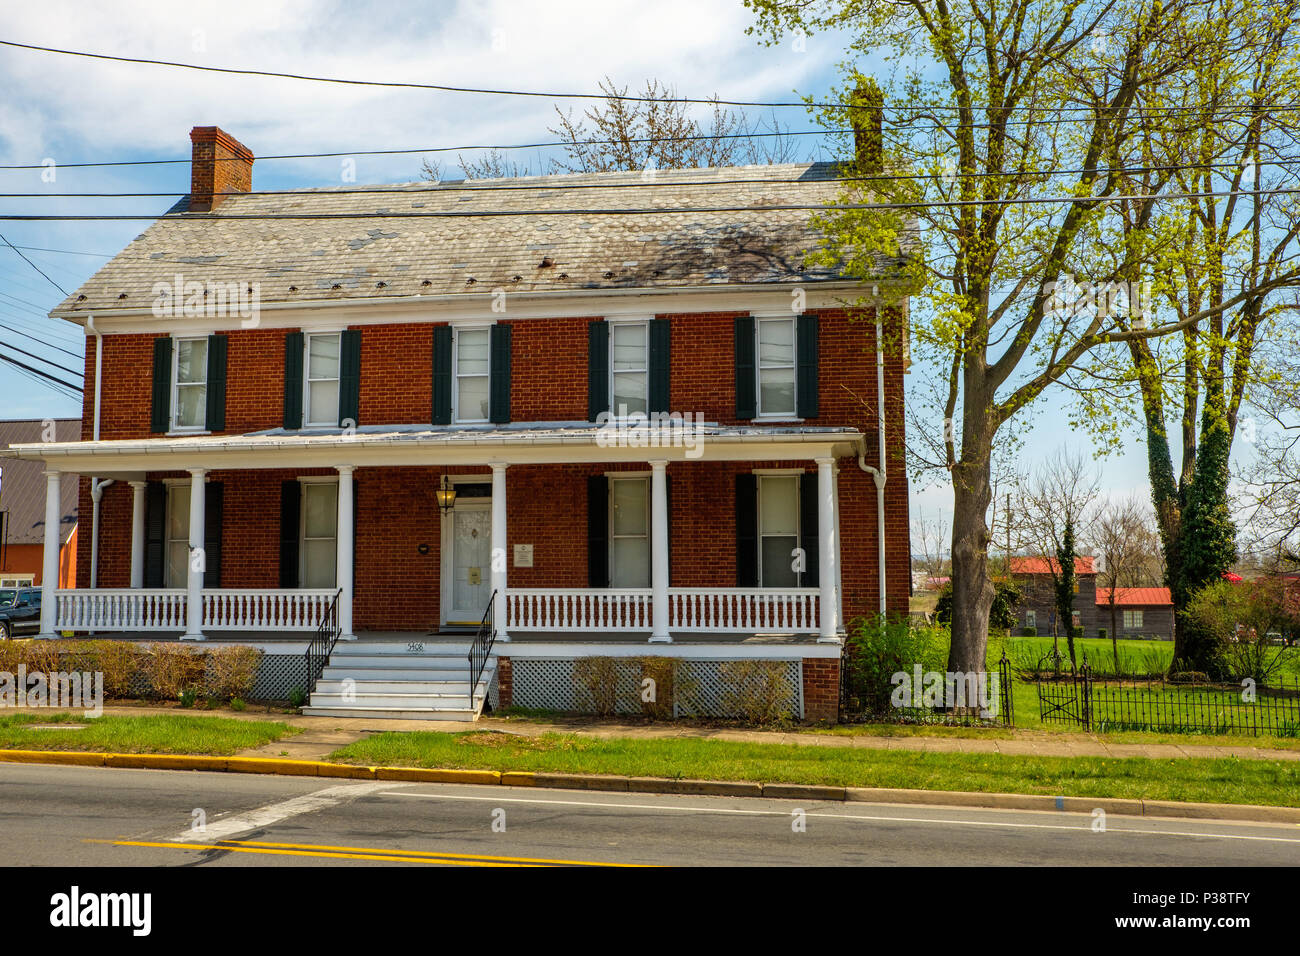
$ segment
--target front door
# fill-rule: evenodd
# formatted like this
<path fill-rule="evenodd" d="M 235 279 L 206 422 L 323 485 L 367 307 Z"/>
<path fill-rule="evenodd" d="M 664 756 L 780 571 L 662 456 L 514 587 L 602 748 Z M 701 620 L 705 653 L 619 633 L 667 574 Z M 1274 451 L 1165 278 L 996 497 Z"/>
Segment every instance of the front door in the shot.
<path fill-rule="evenodd" d="M 444 517 L 444 536 L 443 567 L 444 585 L 443 622 L 453 626 L 478 626 L 485 611 L 491 594 L 491 501 L 466 501 L 458 500 L 450 514 Z"/>

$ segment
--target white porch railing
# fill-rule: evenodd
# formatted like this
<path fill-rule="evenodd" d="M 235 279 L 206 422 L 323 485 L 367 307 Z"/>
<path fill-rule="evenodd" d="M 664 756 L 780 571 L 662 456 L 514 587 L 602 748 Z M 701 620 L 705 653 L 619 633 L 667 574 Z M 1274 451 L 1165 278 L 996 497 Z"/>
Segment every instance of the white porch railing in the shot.
<path fill-rule="evenodd" d="M 56 591 L 56 630 L 135 631 L 184 631 L 187 625 L 187 592 L 183 589 L 66 589 Z M 336 592 L 332 589 L 206 589 L 202 591 L 203 630 L 278 631 L 313 631 Z"/>
<path fill-rule="evenodd" d="M 334 597 L 336 589 L 204 589 L 203 594 L 203 630 L 266 630 L 273 631 L 314 630 Z"/>
<path fill-rule="evenodd" d="M 815 588 L 774 589 L 757 588 L 670 588 L 668 596 L 668 630 L 682 632 L 732 632 L 816 633 L 819 628 L 819 591 Z M 562 631 L 585 632 L 651 630 L 653 622 L 652 589 L 507 589 L 506 594 L 506 632 Z"/>
<path fill-rule="evenodd" d="M 530 631 L 572 631 L 591 632 L 651 629 L 652 591 L 648 589 L 519 589 L 507 588 L 506 593 L 506 630 L 519 632 Z"/>
<path fill-rule="evenodd" d="M 716 589 L 670 588 L 668 597 L 669 609 L 669 630 L 684 632 L 760 632 L 793 633 L 817 632 L 819 628 L 819 591 L 815 588 L 774 589 L 758 588 L 720 588 Z"/>
<path fill-rule="evenodd" d="M 186 626 L 187 595 L 185 589 L 70 589 L 56 591 L 56 630 L 80 630 L 91 629 L 103 631 L 167 630 L 184 630 Z"/>

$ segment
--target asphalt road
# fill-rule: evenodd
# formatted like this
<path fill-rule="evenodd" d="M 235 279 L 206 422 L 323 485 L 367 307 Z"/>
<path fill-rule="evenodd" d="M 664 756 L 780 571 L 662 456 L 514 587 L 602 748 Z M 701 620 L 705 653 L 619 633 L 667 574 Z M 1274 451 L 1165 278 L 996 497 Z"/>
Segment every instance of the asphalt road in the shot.
<path fill-rule="evenodd" d="M 0 865 L 119 866 L 507 866 L 533 863 L 691 865 L 1032 865 L 1255 866 L 1300 864 L 1300 826 L 1107 816 L 1099 833 L 1093 815 L 908 806 L 370 782 L 233 774 L 0 764 Z"/>

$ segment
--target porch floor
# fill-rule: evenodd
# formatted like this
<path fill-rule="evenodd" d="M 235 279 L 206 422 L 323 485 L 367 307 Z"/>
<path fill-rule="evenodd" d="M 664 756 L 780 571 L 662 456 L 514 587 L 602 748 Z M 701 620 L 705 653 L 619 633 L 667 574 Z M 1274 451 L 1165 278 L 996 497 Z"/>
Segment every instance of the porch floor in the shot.
<path fill-rule="evenodd" d="M 818 643 L 818 635 L 760 632 L 670 632 L 672 643 L 679 644 L 800 645 Z M 512 633 L 508 643 L 648 644 L 649 632 L 582 632 L 558 631 Z M 228 643 L 287 644 L 306 644 L 314 636 L 308 631 L 215 631 L 208 634 L 204 645 Z M 474 639 L 473 631 L 428 633 L 423 631 L 357 631 L 357 642 L 382 642 L 405 641 L 432 643 L 463 644 Z M 118 640 L 151 643 L 179 642 L 183 631 L 116 631 L 93 634 L 78 632 L 73 639 Z"/>

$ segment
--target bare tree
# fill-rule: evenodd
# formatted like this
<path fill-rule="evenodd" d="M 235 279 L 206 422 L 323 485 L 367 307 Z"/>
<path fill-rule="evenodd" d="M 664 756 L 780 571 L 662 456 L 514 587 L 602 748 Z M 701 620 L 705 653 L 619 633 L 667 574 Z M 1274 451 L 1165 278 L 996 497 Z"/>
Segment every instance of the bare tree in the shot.
<path fill-rule="evenodd" d="M 1103 565 L 1098 570 L 1098 586 L 1107 589 L 1107 603 L 1110 619 L 1110 633 L 1115 660 L 1116 674 L 1120 673 L 1117 632 L 1120 603 L 1124 589 L 1151 585 L 1153 556 L 1160 554 L 1160 540 L 1154 524 L 1154 516 L 1136 496 L 1123 499 L 1105 501 L 1098 506 L 1091 518 L 1089 541 Z"/>
<path fill-rule="evenodd" d="M 493 148 L 484 154 L 467 161 L 459 153 L 457 158 L 468 179 L 477 179 L 517 178 L 532 175 L 531 164 L 509 160 L 501 149 Z"/>
<path fill-rule="evenodd" d="M 1239 426 L 1254 443 L 1254 454 L 1248 462 L 1238 468 L 1248 519 L 1246 527 L 1251 547 L 1266 565 L 1281 567 L 1300 565 L 1300 335 L 1292 331 L 1275 336 L 1269 362 L 1269 375 L 1254 397 L 1253 406 L 1260 416 L 1245 419 Z M 1300 311 L 1300 296 L 1291 306 Z"/>
<path fill-rule="evenodd" d="M 921 566 L 928 578 L 933 579 L 944 575 L 948 565 L 947 546 L 950 535 L 950 528 L 941 513 L 937 513 L 931 518 L 927 518 L 923 513 L 919 513 L 912 525 L 914 547 L 920 548 Z"/>

